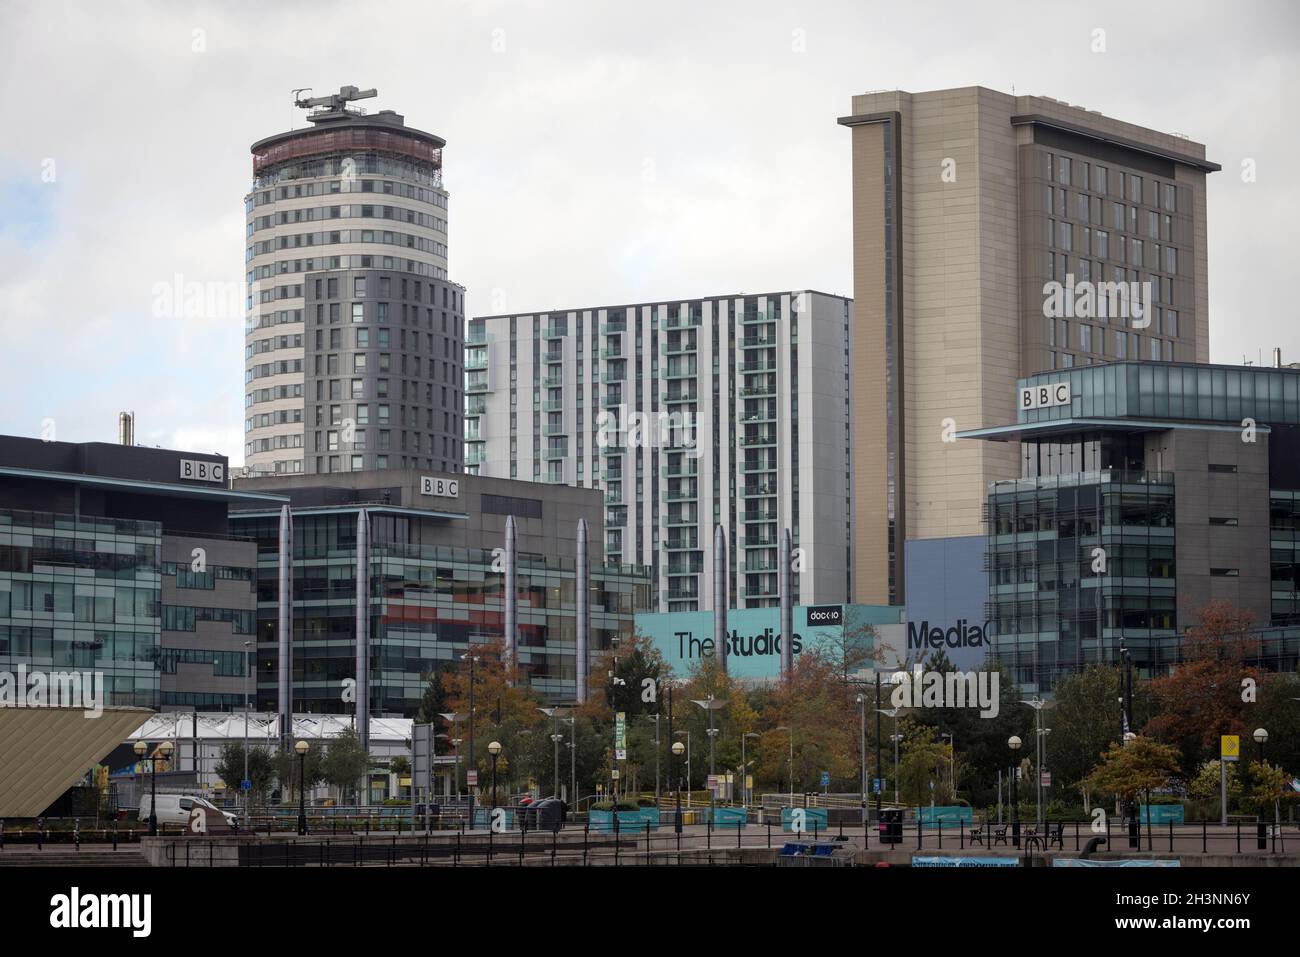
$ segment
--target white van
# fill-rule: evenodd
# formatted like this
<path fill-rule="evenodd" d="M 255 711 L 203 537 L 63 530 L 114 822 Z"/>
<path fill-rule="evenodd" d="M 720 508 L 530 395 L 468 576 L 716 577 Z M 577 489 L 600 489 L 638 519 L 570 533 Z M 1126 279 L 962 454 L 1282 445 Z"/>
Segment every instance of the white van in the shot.
<path fill-rule="evenodd" d="M 172 824 L 184 826 L 188 824 L 193 806 L 199 805 L 223 815 L 228 825 L 233 827 L 237 821 L 234 814 L 220 809 L 202 797 L 188 795 L 160 794 L 157 798 L 157 820 L 159 825 Z M 152 803 L 151 795 L 145 793 L 140 799 L 139 820 L 145 821 L 149 819 Z"/>

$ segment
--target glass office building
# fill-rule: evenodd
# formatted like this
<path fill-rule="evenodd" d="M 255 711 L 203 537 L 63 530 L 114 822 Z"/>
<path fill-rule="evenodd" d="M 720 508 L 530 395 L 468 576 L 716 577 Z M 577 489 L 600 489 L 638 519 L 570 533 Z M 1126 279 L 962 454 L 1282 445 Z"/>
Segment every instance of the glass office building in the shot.
<path fill-rule="evenodd" d="M 161 645 L 160 560 L 162 532 L 161 523 L 5 509 L 0 510 L 0 669 L 15 675 L 20 667 L 41 672 L 73 671 L 103 673 L 106 706 L 159 707 L 160 687 L 158 664 Z"/>
<path fill-rule="evenodd" d="M 1224 601 L 1249 614 L 1260 629 L 1300 623 L 1300 556 L 1296 555 L 1300 510 L 1300 369 L 1123 362 L 1040 374 L 1020 380 L 1018 423 L 961 434 L 963 438 L 1019 442 L 1023 478 L 990 484 L 987 498 L 989 599 L 995 653 L 1027 691 L 1049 691 L 1054 681 L 1091 663 L 1115 661 L 1121 641 L 1133 653 L 1140 669 L 1160 673 L 1178 660 L 1179 638 L 1209 601 Z"/>
<path fill-rule="evenodd" d="M 356 677 L 356 595 L 358 514 L 364 509 L 369 518 L 370 702 L 373 717 L 412 717 L 417 711 L 431 672 L 458 660 L 470 645 L 497 640 L 505 631 L 503 550 L 505 518 L 513 515 L 520 530 L 516 563 L 518 665 L 529 684 L 551 701 L 573 701 L 576 694 L 576 520 L 588 518 L 591 549 L 599 549 L 601 497 L 592 490 L 543 487 L 521 482 L 460 476 L 456 498 L 422 499 L 419 473 L 392 470 L 352 474 L 359 489 L 322 485 L 316 477 L 243 479 L 239 487 L 275 488 L 293 498 L 293 605 L 292 708 L 299 713 L 352 713 L 354 704 L 342 698 L 343 681 Z M 257 542 L 257 699 L 260 709 L 277 709 L 279 510 L 232 512 L 234 531 Z M 652 578 L 647 568 L 599 563 L 590 561 L 590 658 L 633 634 L 635 615 L 653 607 Z"/>

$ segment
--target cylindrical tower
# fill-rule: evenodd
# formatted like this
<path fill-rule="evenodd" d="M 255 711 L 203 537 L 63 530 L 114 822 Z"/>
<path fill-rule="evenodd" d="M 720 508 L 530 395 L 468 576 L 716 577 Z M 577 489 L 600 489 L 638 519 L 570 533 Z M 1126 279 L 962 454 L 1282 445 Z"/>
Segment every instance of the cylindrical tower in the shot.
<path fill-rule="evenodd" d="M 388 110 L 368 116 L 346 104 L 375 94 L 345 86 L 337 95 L 299 100 L 296 105 L 311 109 L 308 128 L 267 137 L 252 145 L 254 182 L 246 198 L 246 302 L 245 463 L 253 474 L 315 473 L 413 467 L 455 473 L 463 470 L 463 288 L 447 281 L 447 191 L 442 187 L 442 138 L 405 126 L 403 117 Z"/>

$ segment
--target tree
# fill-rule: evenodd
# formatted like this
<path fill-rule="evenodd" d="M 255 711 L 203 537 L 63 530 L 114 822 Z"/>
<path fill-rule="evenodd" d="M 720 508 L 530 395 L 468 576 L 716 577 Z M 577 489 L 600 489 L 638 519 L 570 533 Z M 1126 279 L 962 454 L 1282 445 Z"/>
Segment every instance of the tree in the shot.
<path fill-rule="evenodd" d="M 1139 795 L 1145 795 L 1148 804 L 1152 790 L 1166 787 L 1179 769 L 1178 754 L 1175 748 L 1144 736 L 1134 736 L 1127 744 L 1113 743 L 1101 756 L 1101 761 L 1088 777 L 1089 786 L 1100 792 L 1117 795 L 1130 802 Z"/>
<path fill-rule="evenodd" d="M 1120 736 L 1120 671 L 1107 665 L 1094 664 L 1058 683 L 1054 690 L 1054 701 L 1050 710 L 1052 733 L 1049 739 L 1049 767 L 1062 788 L 1075 788 L 1088 776 L 1100 754 Z"/>
<path fill-rule="evenodd" d="M 281 789 L 281 801 L 288 801 L 303 785 L 300 781 L 300 760 L 294 748 L 291 746 L 284 749 L 275 749 L 270 756 L 275 768 L 275 775 Z M 319 742 L 309 742 L 308 750 L 302 761 L 302 771 L 305 778 L 305 787 L 309 789 L 320 783 L 323 778 L 322 767 L 323 752 Z"/>
<path fill-rule="evenodd" d="M 391 759 L 389 763 L 389 770 L 391 774 L 401 777 L 409 774 L 411 770 L 411 765 L 408 759 L 403 756 L 398 756 Z"/>
<path fill-rule="evenodd" d="M 1248 637 L 1252 621 L 1251 613 L 1238 611 L 1226 602 L 1212 602 L 1201 609 L 1197 624 L 1186 631 L 1181 646 L 1181 661 L 1170 674 L 1151 680 L 1151 690 L 1157 710 L 1144 729 L 1144 733 L 1176 747 L 1185 766 L 1195 767 L 1204 759 L 1218 755 L 1220 735 L 1247 733 L 1245 718 L 1246 704 L 1243 700 L 1243 679 L 1259 680 L 1258 672 L 1245 664 L 1249 648 Z"/>
<path fill-rule="evenodd" d="M 248 753 L 248 779 L 252 785 L 251 792 L 258 803 L 264 803 L 269 792 L 276 779 L 276 768 L 272 749 L 259 745 L 250 745 Z M 214 769 L 219 778 L 229 787 L 236 787 L 244 778 L 244 745 L 242 741 L 231 741 L 222 745 L 219 759 Z"/>
<path fill-rule="evenodd" d="M 840 681 L 835 661 L 816 648 L 808 649 L 795 658 L 792 676 L 773 690 L 769 706 L 758 724 L 765 728 L 759 741 L 758 772 L 764 780 L 784 783 L 793 790 L 817 788 L 822 771 L 830 772 L 833 788 L 857 791 L 859 784 L 859 756 L 857 691 Z M 793 742 L 793 786 L 790 785 L 790 738 Z"/>
<path fill-rule="evenodd" d="M 431 724 L 440 720 L 440 715 L 451 711 L 448 702 L 447 676 L 452 670 L 451 662 L 445 662 L 424 674 L 425 686 L 415 720 L 421 724 Z"/>
<path fill-rule="evenodd" d="M 443 676 L 448 712 L 469 715 L 472 677 L 474 706 L 472 733 L 469 720 L 460 724 L 463 739 L 458 752 L 464 756 L 474 755 L 474 765 L 469 768 L 478 772 L 480 800 L 490 802 L 491 796 L 484 789 L 490 787 L 492 762 L 488 746 L 494 740 L 503 746 L 496 763 L 498 790 L 502 793 L 512 783 L 522 783 L 530 773 L 540 773 L 540 766 L 529 766 L 528 755 L 541 753 L 529 747 L 533 742 L 524 740 L 541 727 L 544 717 L 538 710 L 545 700 L 534 690 L 516 664 L 507 665 L 503 658 L 504 644 L 499 635 L 483 643 L 470 646 L 468 653 L 477 659 L 472 670 L 467 663 Z"/>
<path fill-rule="evenodd" d="M 951 805 L 955 798 L 952 786 L 952 749 L 949 744 L 934 740 L 932 730 L 913 724 L 915 740 L 911 741 L 900 759 L 899 772 L 900 797 L 911 806 L 925 806 L 933 799 L 937 805 Z"/>
<path fill-rule="evenodd" d="M 1254 761 L 1247 766 L 1247 777 L 1251 783 L 1244 802 L 1262 819 L 1272 816 L 1277 808 L 1277 803 L 1289 789 L 1289 777 L 1284 770 L 1267 762 Z"/>
<path fill-rule="evenodd" d="M 348 728 L 330 741 L 321 764 L 321 776 L 324 781 L 338 790 L 341 800 L 346 788 L 357 785 L 368 773 L 370 764 L 369 754 L 363 749 L 359 738 L 353 729 Z M 368 802 L 369 794 L 360 794 L 358 803 Z"/>
<path fill-rule="evenodd" d="M 1220 761 L 1212 760 L 1203 763 L 1188 783 L 1187 796 L 1196 806 L 1196 811 L 1204 818 L 1217 818 L 1217 810 L 1222 799 L 1222 785 Z M 1242 795 L 1242 786 L 1237 771 L 1237 762 L 1228 762 L 1226 771 L 1227 797 L 1229 808 L 1237 806 Z"/>

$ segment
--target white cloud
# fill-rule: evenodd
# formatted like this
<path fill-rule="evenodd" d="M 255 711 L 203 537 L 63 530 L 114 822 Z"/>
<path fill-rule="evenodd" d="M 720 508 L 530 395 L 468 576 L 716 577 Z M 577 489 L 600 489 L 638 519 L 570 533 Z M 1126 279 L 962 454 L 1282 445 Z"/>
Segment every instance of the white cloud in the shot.
<path fill-rule="evenodd" d="M 1293 114 L 1299 17 L 1293 4 L 1053 7 L 1034 3 L 869 6 L 845 1 L 790 8 L 739 2 L 620 5 L 601 3 L 341 3 L 88 5 L 44 1 L 7 4 L 0 44 L 0 80 L 11 93 L 0 157 L 0 184 L 52 191 L 44 239 L 24 245 L 0 220 L 0 332 L 7 399 L 0 408 L 0 431 L 32 435 L 46 415 L 58 419 L 61 439 L 112 439 L 118 409 L 135 408 L 141 441 L 217 448 L 242 461 L 242 328 L 239 322 L 153 320 L 150 291 L 176 274 L 213 283 L 239 282 L 243 274 L 243 198 L 252 177 L 248 144 L 297 122 L 289 90 L 311 84 L 319 94 L 348 83 L 379 88 L 374 104 L 447 139 L 451 276 L 468 287 L 470 313 L 489 311 L 491 290 L 502 289 L 510 310 L 804 286 L 851 293 L 849 134 L 835 124 L 855 93 L 875 88 L 929 89 L 977 84 L 1049 95 L 1204 142 L 1226 170 L 1209 178 L 1212 359 L 1231 362 L 1276 345 L 1300 359 L 1300 334 L 1288 288 L 1300 190 L 1290 171 L 1298 140 Z M 1236 172 L 1243 156 L 1257 159 L 1259 182 L 1243 185 Z M 1107 29 L 1107 53 L 1090 52 L 1091 30 Z M 56 160 L 57 182 L 40 183 L 43 159 Z M 204 29 L 205 53 L 192 50 L 195 29 Z"/>

